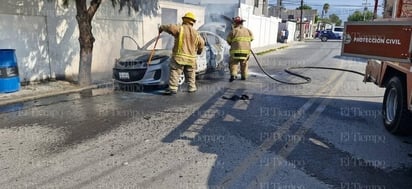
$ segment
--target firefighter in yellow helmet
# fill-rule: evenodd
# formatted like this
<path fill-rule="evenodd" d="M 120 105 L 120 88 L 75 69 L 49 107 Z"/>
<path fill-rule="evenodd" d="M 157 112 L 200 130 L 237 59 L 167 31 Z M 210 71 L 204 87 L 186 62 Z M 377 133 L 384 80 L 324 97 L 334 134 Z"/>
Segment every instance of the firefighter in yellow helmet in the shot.
<path fill-rule="evenodd" d="M 248 61 L 251 51 L 251 42 L 253 39 L 253 35 L 251 31 L 247 28 L 242 25 L 244 21 L 241 17 L 237 16 L 238 17 L 233 18 L 233 28 L 230 32 L 227 37 L 227 43 L 231 46 L 230 51 L 230 60 L 229 64 L 230 74 L 230 83 L 237 78 L 238 70 L 238 66 L 240 62 L 241 79 L 246 80 L 248 73 Z"/>
<path fill-rule="evenodd" d="M 174 46 L 172 52 L 172 56 L 170 64 L 170 70 L 169 87 L 164 94 L 176 94 L 178 89 L 178 84 L 180 75 L 184 72 L 189 86 L 188 91 L 189 93 L 196 92 L 197 89 L 196 84 L 196 76 L 195 74 L 197 65 L 196 61 L 197 57 L 196 55 L 202 53 L 204 48 L 205 43 L 203 39 L 199 34 L 196 29 L 193 28 L 193 26 L 196 21 L 195 15 L 191 12 L 187 12 L 182 18 L 182 24 L 177 24 L 161 25 L 159 28 L 159 33 L 164 31 L 174 36 L 175 40 Z"/>

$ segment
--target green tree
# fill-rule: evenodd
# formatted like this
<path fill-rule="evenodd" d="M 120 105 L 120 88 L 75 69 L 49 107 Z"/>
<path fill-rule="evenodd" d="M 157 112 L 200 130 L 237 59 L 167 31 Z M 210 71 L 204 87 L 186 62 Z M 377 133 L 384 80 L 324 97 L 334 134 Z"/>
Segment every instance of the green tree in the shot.
<path fill-rule="evenodd" d="M 365 21 L 372 20 L 374 15 L 373 16 L 373 12 L 369 11 L 362 12 L 360 11 L 355 11 L 355 12 L 350 15 L 349 14 L 348 21 Z"/>
<path fill-rule="evenodd" d="M 315 23 L 316 23 L 320 22 L 321 18 L 320 19 L 319 15 L 315 15 Z"/>
<path fill-rule="evenodd" d="M 327 3 L 326 2 L 323 6 L 322 11 L 321 18 L 324 18 L 324 15 L 327 14 L 330 8 L 330 5 Z"/>
<path fill-rule="evenodd" d="M 76 10 L 77 10 L 76 19 L 78 23 L 79 34 L 80 52 L 79 72 L 78 79 L 79 85 L 82 86 L 90 85 L 92 82 L 91 74 L 93 45 L 95 41 L 92 31 L 92 21 L 95 14 L 99 8 L 103 0 L 91 0 L 89 5 L 87 5 L 87 0 L 75 0 Z M 123 10 L 123 8 L 127 8 L 129 15 L 132 10 L 138 12 L 142 15 L 156 15 L 158 8 L 158 0 L 144 0 L 146 1 L 138 0 L 111 0 L 113 7 L 119 6 L 119 12 Z M 63 0 L 63 4 L 66 6 L 68 5 L 70 0 Z"/>
<path fill-rule="evenodd" d="M 340 26 L 342 24 L 342 20 L 335 14 L 331 14 L 329 17 L 330 22 L 335 23 L 335 25 Z"/>
<path fill-rule="evenodd" d="M 316 23 L 318 23 L 317 28 L 319 30 L 321 26 L 321 22 L 322 23 L 322 27 L 324 27 L 326 21 L 327 22 L 329 23 L 330 22 L 329 20 L 324 18 L 324 15 L 327 14 L 328 10 L 329 12 L 330 6 L 328 3 L 325 3 L 323 6 L 320 19 L 319 18 L 319 22 Z"/>
<path fill-rule="evenodd" d="M 306 4 L 302 5 L 304 6 L 300 6 L 295 9 L 298 10 L 302 10 L 300 9 L 307 10 L 312 10 L 312 7 Z"/>

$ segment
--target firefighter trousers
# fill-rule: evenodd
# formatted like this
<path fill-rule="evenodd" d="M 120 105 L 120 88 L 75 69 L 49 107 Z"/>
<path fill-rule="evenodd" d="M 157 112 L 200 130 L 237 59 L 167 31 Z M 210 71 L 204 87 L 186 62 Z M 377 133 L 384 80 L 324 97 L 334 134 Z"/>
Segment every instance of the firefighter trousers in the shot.
<path fill-rule="evenodd" d="M 240 67 L 241 77 L 245 79 L 246 79 L 248 75 L 248 61 L 249 57 L 246 59 L 235 59 L 231 58 L 229 63 L 229 67 L 231 76 L 232 76 L 236 77 L 238 73 L 239 65 L 240 63 Z"/>
<path fill-rule="evenodd" d="M 170 63 L 170 67 L 169 86 L 169 90 L 173 91 L 177 91 L 179 86 L 179 81 L 182 74 L 184 74 L 189 87 L 189 92 L 193 92 L 197 90 L 196 83 L 196 64 L 192 65 L 183 65 L 179 64 L 174 60 L 172 59 Z"/>

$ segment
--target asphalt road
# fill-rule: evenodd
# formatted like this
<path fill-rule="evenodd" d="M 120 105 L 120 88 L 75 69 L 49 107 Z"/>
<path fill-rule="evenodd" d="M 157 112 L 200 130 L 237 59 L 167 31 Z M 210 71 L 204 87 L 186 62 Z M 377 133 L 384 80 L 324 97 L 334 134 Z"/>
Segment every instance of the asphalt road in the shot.
<path fill-rule="evenodd" d="M 162 96 L 159 91 L 133 92 L 113 92 L 100 94 L 98 90 L 89 93 L 60 96 L 1 108 L 0 119 L 0 188 L 145 188 L 219 189 L 234 188 L 282 189 L 321 188 L 361 189 L 412 188 L 412 138 L 391 135 L 382 127 L 380 110 L 384 91 L 369 83 L 365 84 L 361 76 L 346 72 L 302 69 L 296 71 L 312 78 L 312 83 L 304 85 L 285 85 L 274 81 L 265 76 L 251 59 L 250 64 L 251 77 L 246 81 L 228 82 L 228 75 L 211 74 L 198 82 L 198 93 L 188 94 L 184 85 L 176 96 Z M 283 69 L 292 66 L 325 66 L 363 71 L 366 60 L 340 56 L 340 43 L 312 41 L 297 44 L 289 48 L 263 55 L 258 57 L 260 63 L 274 77 L 291 82 L 302 81 L 285 73 Z M 234 96 L 248 95 L 249 100 L 230 100 Z"/>

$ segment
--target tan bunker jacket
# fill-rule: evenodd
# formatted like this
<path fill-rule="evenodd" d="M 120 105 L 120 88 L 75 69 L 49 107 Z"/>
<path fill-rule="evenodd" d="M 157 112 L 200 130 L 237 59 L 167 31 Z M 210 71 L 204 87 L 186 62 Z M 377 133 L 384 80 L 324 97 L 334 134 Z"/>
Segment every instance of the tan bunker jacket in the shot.
<path fill-rule="evenodd" d="M 247 59 L 250 53 L 251 47 L 251 42 L 253 39 L 253 35 L 251 31 L 247 28 L 241 25 L 234 27 L 233 30 L 228 34 L 227 39 L 227 41 L 231 47 L 230 52 L 231 58 L 236 59 L 240 59 L 242 60 Z"/>
<path fill-rule="evenodd" d="M 175 37 L 175 42 L 174 47 L 172 53 L 172 57 L 178 64 L 185 65 L 196 65 L 196 58 L 197 58 L 196 54 L 201 54 L 204 48 L 205 43 L 203 39 L 195 29 L 191 25 L 187 24 L 180 25 L 178 24 L 171 24 L 169 25 L 164 25 L 160 26 L 160 28 Z"/>

